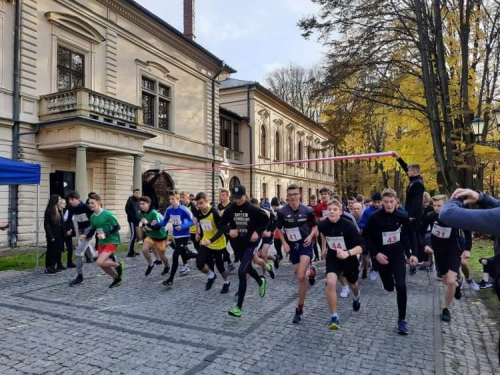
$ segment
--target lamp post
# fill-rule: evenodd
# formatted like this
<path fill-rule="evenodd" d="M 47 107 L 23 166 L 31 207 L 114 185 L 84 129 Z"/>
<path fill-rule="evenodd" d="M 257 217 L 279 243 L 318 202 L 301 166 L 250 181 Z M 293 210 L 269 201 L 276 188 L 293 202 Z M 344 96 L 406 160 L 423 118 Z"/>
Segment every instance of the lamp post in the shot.
<path fill-rule="evenodd" d="M 476 143 L 477 142 L 479 141 L 481 136 L 483 133 L 485 123 L 484 119 L 483 119 L 478 115 L 473 119 L 471 123 L 472 129 L 476 139 Z"/>

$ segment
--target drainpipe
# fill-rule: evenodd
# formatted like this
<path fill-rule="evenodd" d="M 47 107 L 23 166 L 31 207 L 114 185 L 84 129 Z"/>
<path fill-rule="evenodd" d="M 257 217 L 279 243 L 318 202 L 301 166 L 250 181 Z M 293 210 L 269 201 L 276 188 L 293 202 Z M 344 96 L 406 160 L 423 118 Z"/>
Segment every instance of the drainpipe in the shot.
<path fill-rule="evenodd" d="M 215 75 L 211 78 L 212 80 L 212 101 L 211 105 L 212 109 L 212 202 L 215 206 L 215 169 L 216 153 L 215 120 L 216 119 L 215 114 L 215 84 L 218 77 L 222 72 L 226 64 L 222 61 L 220 66 L 218 70 Z"/>
<path fill-rule="evenodd" d="M 250 85 L 246 84 L 247 94 L 247 117 L 249 122 L 250 134 L 249 140 L 250 156 L 250 164 L 254 164 L 254 146 L 253 148 L 254 140 L 254 127 L 253 127 L 250 115 Z M 250 170 L 250 197 L 253 197 L 254 186 L 253 181 L 254 176 L 253 175 L 253 168 L 251 165 Z"/>
<path fill-rule="evenodd" d="M 12 160 L 17 161 L 19 154 L 19 140 L 20 118 L 20 39 L 21 17 L 21 0 L 17 0 L 15 8 L 14 46 L 13 55 L 14 70 L 13 75 L 13 110 L 12 147 Z M 11 248 L 17 247 L 17 235 L 18 213 L 18 185 L 10 185 L 10 206 L 9 225 L 10 229 L 9 236 L 9 244 Z"/>

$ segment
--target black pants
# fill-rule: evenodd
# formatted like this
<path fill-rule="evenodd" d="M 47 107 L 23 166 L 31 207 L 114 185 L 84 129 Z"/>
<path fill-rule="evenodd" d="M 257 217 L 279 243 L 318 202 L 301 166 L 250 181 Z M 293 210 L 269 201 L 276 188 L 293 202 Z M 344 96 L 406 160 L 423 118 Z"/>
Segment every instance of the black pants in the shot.
<path fill-rule="evenodd" d="M 181 257 L 183 264 L 186 264 L 188 259 L 187 258 L 186 250 L 187 250 L 188 237 L 183 237 L 181 238 L 175 238 L 174 251 L 172 259 L 172 263 L 171 274 L 169 278 L 171 280 L 173 280 L 178 267 L 179 262 L 178 260 L 179 256 Z"/>
<path fill-rule="evenodd" d="M 204 246 L 200 246 L 197 257 L 196 264 L 197 268 L 201 271 L 206 264 L 212 271 L 214 267 L 214 263 L 218 270 L 221 275 L 225 272 L 224 259 L 223 260 L 224 255 L 224 251 L 228 251 L 226 249 L 220 250 L 213 250 L 208 248 Z"/>
<path fill-rule="evenodd" d="M 412 229 L 415 233 L 417 238 L 417 242 L 418 248 L 416 249 L 412 249 L 412 253 L 417 256 L 419 262 L 424 262 L 428 261 L 429 257 L 429 255 L 425 253 L 425 239 L 424 235 L 421 231 L 421 218 L 416 218 L 416 219 L 412 221 L 410 225 L 411 225 Z"/>
<path fill-rule="evenodd" d="M 274 241 L 274 246 L 278 256 L 281 260 L 283 258 L 282 249 L 282 243 L 280 239 L 279 238 L 275 238 Z"/>
<path fill-rule="evenodd" d="M 195 233 L 191 233 L 190 236 L 190 238 L 196 251 L 199 251 L 200 247 L 200 242 L 198 241 L 196 241 L 196 235 Z"/>
<path fill-rule="evenodd" d="M 229 252 L 228 251 L 226 247 L 222 252 L 223 256 L 223 262 L 227 262 L 229 264 L 227 265 L 232 265 L 232 263 Z"/>
<path fill-rule="evenodd" d="M 405 320 L 406 316 L 407 300 L 406 273 L 406 262 L 402 251 L 397 251 L 390 254 L 384 254 L 388 257 L 389 265 L 381 265 L 374 258 L 373 261 L 377 263 L 378 270 L 385 290 L 392 292 L 396 287 L 397 294 L 398 316 L 398 320 Z"/>
<path fill-rule="evenodd" d="M 238 291 L 238 298 L 237 307 L 242 308 L 243 303 L 246 292 L 247 286 L 247 274 L 254 278 L 260 286 L 261 282 L 262 282 L 258 273 L 252 266 L 252 260 L 254 256 L 255 251 L 254 247 L 248 247 L 244 249 L 234 249 L 235 253 L 238 253 L 240 260 L 240 265 L 238 271 L 239 284 Z"/>
<path fill-rule="evenodd" d="M 319 238 L 317 238 L 313 247 L 314 255 L 315 259 L 320 259 L 320 256 L 321 252 L 319 242 Z"/>
<path fill-rule="evenodd" d="M 64 245 L 63 239 L 57 239 L 53 241 L 47 240 L 47 249 L 45 257 L 45 268 L 55 268 L 59 265 L 62 265 L 61 260 L 61 256 Z"/>
<path fill-rule="evenodd" d="M 74 252 L 73 243 L 73 237 L 71 236 L 65 236 L 65 238 L 64 240 L 67 251 L 67 264 L 73 264 L 73 250 Z"/>
<path fill-rule="evenodd" d="M 137 239 L 136 227 L 136 223 L 132 222 L 128 222 L 130 230 L 130 234 L 129 247 L 128 254 L 131 255 L 135 253 L 135 243 Z"/>

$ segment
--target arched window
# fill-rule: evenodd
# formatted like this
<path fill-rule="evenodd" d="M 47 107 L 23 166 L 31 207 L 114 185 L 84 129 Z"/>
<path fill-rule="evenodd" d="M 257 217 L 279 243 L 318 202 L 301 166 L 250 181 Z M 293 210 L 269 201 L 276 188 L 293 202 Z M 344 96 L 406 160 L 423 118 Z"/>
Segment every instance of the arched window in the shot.
<path fill-rule="evenodd" d="M 320 166 L 320 162 L 316 161 L 315 164 L 315 170 L 318 172 L 320 172 L 321 167 Z M 319 152 L 317 149 L 315 153 L 315 157 L 317 160 L 320 156 Z"/>
<path fill-rule="evenodd" d="M 298 158 L 296 159 L 300 160 L 303 160 L 303 145 L 302 141 L 299 141 L 298 144 Z M 299 164 L 299 166 L 303 167 L 303 163 Z"/>
<path fill-rule="evenodd" d="M 293 160 L 293 145 L 292 138 L 290 135 L 288 138 L 288 160 Z"/>
<path fill-rule="evenodd" d="M 267 152 L 266 145 L 267 144 L 266 129 L 265 125 L 262 125 L 261 128 L 261 146 L 260 144 L 261 150 L 261 155 L 262 157 L 266 157 L 267 156 Z"/>
<path fill-rule="evenodd" d="M 312 159 L 312 149 L 311 145 L 308 145 L 307 148 L 307 159 Z M 313 169 L 312 167 L 312 163 L 310 162 L 307 163 L 307 168 L 312 170 Z"/>
<path fill-rule="evenodd" d="M 328 163 L 327 161 L 323 161 L 323 173 L 326 174 L 327 174 L 327 163 Z M 323 158 L 326 158 L 326 152 L 323 152 Z"/>
<path fill-rule="evenodd" d="M 158 199 L 158 208 L 160 212 L 164 212 L 169 205 L 169 199 L 171 195 L 175 189 L 175 185 L 173 180 L 171 176 L 167 173 L 160 173 L 160 176 L 156 180 L 153 185 Z M 147 181 L 147 176 L 152 173 L 159 173 L 159 170 L 155 169 L 146 171 L 143 175 L 143 191 L 144 189 L 144 185 Z"/>
<path fill-rule="evenodd" d="M 279 132 L 276 132 L 275 135 L 275 160 L 281 160 L 280 157 L 281 153 L 280 142 L 280 136 Z"/>
<path fill-rule="evenodd" d="M 230 181 L 229 186 L 229 187 L 231 190 L 234 186 L 241 185 L 239 178 L 235 176 L 233 176 Z"/>
<path fill-rule="evenodd" d="M 219 178 L 220 188 L 224 188 L 224 180 L 222 176 L 219 176 Z"/>

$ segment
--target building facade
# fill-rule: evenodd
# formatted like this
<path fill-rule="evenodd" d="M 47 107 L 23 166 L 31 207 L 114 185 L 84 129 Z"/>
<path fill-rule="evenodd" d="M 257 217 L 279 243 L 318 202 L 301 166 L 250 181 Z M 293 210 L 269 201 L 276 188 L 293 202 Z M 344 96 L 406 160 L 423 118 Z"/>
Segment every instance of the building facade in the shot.
<path fill-rule="evenodd" d="M 222 140 L 236 152 L 243 150 L 242 159 L 244 164 L 256 165 L 251 168 L 222 168 L 221 179 L 228 187 L 238 181 L 248 186 L 247 193 L 257 198 L 285 197 L 287 185 L 298 184 L 302 193 L 303 202 L 307 202 L 310 195 L 317 194 L 321 188 L 326 187 L 333 190 L 334 184 L 334 170 L 333 162 L 309 162 L 286 164 L 286 161 L 313 159 L 333 156 L 333 150 L 328 143 L 329 135 L 322 127 L 277 97 L 257 82 L 228 78 L 221 82 L 220 91 L 220 107 L 247 118 L 248 125 L 241 127 L 248 137 L 237 136 L 237 143 L 233 140 L 227 141 L 224 137 L 231 132 L 223 128 L 224 120 L 220 120 Z"/>

